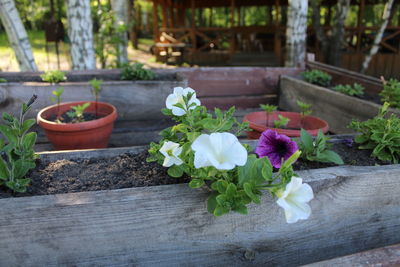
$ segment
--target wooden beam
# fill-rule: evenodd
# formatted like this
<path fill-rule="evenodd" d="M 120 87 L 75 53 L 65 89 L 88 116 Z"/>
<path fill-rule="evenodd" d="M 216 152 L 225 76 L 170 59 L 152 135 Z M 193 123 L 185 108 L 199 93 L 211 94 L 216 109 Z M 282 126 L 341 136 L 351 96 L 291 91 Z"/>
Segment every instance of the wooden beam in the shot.
<path fill-rule="evenodd" d="M 155 43 L 159 42 L 159 33 L 158 28 L 159 30 L 158 19 L 158 5 L 157 0 L 153 0 L 153 13 L 152 11 L 153 17 L 153 38 Z"/>
<path fill-rule="evenodd" d="M 166 4 L 165 0 L 163 0 L 162 3 L 161 8 L 162 6 L 162 25 L 163 27 L 167 27 L 167 17 L 168 17 L 167 15 Z"/>
<path fill-rule="evenodd" d="M 236 47 L 236 34 L 234 30 L 233 29 L 235 26 L 235 14 L 236 0 L 232 0 L 230 1 L 231 5 L 230 19 L 231 31 L 230 48 L 230 55 L 232 55 L 235 53 Z"/>

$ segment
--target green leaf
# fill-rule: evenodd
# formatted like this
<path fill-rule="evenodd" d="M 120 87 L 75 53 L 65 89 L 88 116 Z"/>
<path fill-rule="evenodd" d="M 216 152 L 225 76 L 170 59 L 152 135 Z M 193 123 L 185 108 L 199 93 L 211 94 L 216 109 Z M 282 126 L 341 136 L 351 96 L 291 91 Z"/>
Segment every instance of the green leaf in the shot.
<path fill-rule="evenodd" d="M 254 194 L 253 189 L 250 183 L 245 183 L 243 186 L 243 188 L 245 192 L 256 204 L 260 204 L 261 203 L 260 199 L 258 195 Z"/>
<path fill-rule="evenodd" d="M 34 162 L 21 159 L 19 159 L 15 161 L 14 172 L 14 177 L 17 179 L 23 178 L 27 173 L 29 170 L 35 168 L 35 166 L 36 166 Z"/>
<path fill-rule="evenodd" d="M 3 112 L 2 116 L 3 120 L 10 122 L 12 122 L 16 119 L 8 113 L 7 112 Z"/>
<path fill-rule="evenodd" d="M 189 182 L 189 187 L 194 188 L 198 188 L 202 187 L 205 183 L 204 184 L 204 180 L 200 179 L 194 179 Z"/>
<path fill-rule="evenodd" d="M 17 134 L 14 130 L 9 127 L 5 125 L 0 125 L 0 132 L 8 139 L 9 143 L 17 143 Z"/>
<path fill-rule="evenodd" d="M 306 148 L 308 149 L 312 149 L 313 147 L 313 140 L 312 136 L 306 131 L 307 130 L 301 129 L 301 141 Z"/>
<path fill-rule="evenodd" d="M 216 216 L 221 216 L 228 213 L 229 212 L 229 208 L 228 208 L 221 206 L 217 206 L 214 211 L 213 214 Z"/>
<path fill-rule="evenodd" d="M 217 205 L 216 197 L 219 195 L 217 192 L 214 192 L 208 197 L 207 202 L 207 209 L 209 213 L 213 214 Z"/>
<path fill-rule="evenodd" d="M 340 156 L 335 152 L 331 150 L 326 150 L 322 152 L 318 155 L 318 157 L 319 161 L 326 162 L 332 162 L 339 165 L 345 164 L 344 163 Z"/>
<path fill-rule="evenodd" d="M 224 180 L 218 180 L 216 186 L 217 184 L 217 191 L 222 194 L 225 193 L 228 186 L 228 182 Z"/>
<path fill-rule="evenodd" d="M 263 160 L 263 166 L 261 172 L 263 178 L 267 181 L 268 181 L 272 180 L 273 170 L 272 164 L 270 162 L 267 156 L 263 158 L 260 159 Z"/>
<path fill-rule="evenodd" d="M 1 157 L 0 160 L 0 179 L 5 180 L 9 179 L 9 172 L 7 168 L 7 166 L 3 159 Z"/>
<path fill-rule="evenodd" d="M 33 147 L 35 144 L 37 137 L 37 136 L 36 132 L 31 132 L 27 134 L 23 137 L 23 138 L 22 142 L 25 149 L 28 150 L 33 149 Z"/>
<path fill-rule="evenodd" d="M 251 171 L 253 167 L 255 162 L 257 159 L 255 155 L 249 155 L 246 164 L 243 166 L 239 166 L 238 169 L 238 184 L 239 186 L 243 186 L 244 183 L 248 182 L 252 179 L 251 175 Z"/>
<path fill-rule="evenodd" d="M 22 131 L 21 135 L 22 134 L 28 131 L 36 122 L 36 120 L 34 119 L 29 119 L 25 121 L 24 121 L 22 125 Z"/>
<path fill-rule="evenodd" d="M 242 204 L 243 205 L 239 205 L 233 209 L 235 211 L 241 214 L 246 215 L 248 214 L 248 210 L 246 206 Z"/>
<path fill-rule="evenodd" d="M 181 177 L 183 174 L 183 170 L 180 164 L 178 167 L 178 165 L 174 165 L 170 167 L 169 166 L 168 172 L 167 170 L 168 175 L 172 177 L 177 178 Z"/>
<path fill-rule="evenodd" d="M 235 184 L 231 183 L 230 183 L 227 188 L 226 191 L 226 195 L 229 197 L 234 197 L 236 194 L 237 188 Z"/>

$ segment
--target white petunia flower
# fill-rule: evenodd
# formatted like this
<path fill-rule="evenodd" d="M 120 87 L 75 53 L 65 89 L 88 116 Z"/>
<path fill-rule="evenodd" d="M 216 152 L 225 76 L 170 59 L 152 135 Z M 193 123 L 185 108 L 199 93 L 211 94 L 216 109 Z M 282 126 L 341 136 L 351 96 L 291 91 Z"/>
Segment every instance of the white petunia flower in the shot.
<path fill-rule="evenodd" d="M 179 157 L 182 151 L 182 147 L 180 147 L 178 143 L 168 141 L 163 144 L 159 151 L 160 151 L 165 157 L 163 164 L 164 167 L 169 167 L 175 164 L 176 165 L 181 165 L 183 162 Z"/>
<path fill-rule="evenodd" d="M 199 102 L 201 101 L 196 98 L 196 94 L 194 90 L 192 88 L 188 87 L 184 89 L 185 88 L 179 87 L 174 87 L 174 92 L 167 97 L 166 102 L 166 107 L 171 110 L 173 114 L 177 116 L 181 116 L 185 115 L 188 109 L 193 109 L 196 107 L 194 106 L 189 107 L 189 106 L 194 103 L 197 107 L 198 106 L 202 103 Z M 189 99 L 187 105 L 184 101 L 183 96 L 188 96 L 189 93 L 193 93 L 192 97 Z M 174 106 L 174 105 L 180 103 L 184 108 L 184 109 Z"/>
<path fill-rule="evenodd" d="M 284 209 L 286 219 L 287 223 L 294 223 L 299 220 L 303 220 L 307 219 L 311 214 L 311 207 L 306 203 L 314 198 L 313 191 L 311 187 L 307 184 L 302 184 L 302 178 L 292 177 L 290 182 L 286 186 L 285 191 L 278 192 L 277 195 L 280 198 L 277 200 L 277 204 Z"/>
<path fill-rule="evenodd" d="M 245 165 L 247 158 L 247 153 L 246 149 L 242 146 L 236 136 L 230 133 L 225 132 L 223 133 L 213 133 L 209 135 L 205 134 L 200 135 L 193 143 L 191 147 L 195 153 L 194 162 L 194 166 L 197 168 L 213 166 L 217 169 L 222 170 L 229 170 L 234 169 L 236 165 L 241 166 Z"/>

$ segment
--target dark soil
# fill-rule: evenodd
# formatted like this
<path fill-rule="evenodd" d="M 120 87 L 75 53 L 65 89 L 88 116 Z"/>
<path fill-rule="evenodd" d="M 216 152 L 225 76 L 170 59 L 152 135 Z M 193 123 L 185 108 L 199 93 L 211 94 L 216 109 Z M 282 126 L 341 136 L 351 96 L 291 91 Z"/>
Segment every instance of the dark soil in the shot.
<path fill-rule="evenodd" d="M 0 198 L 16 196 L 22 196 L 43 195 L 75 192 L 105 190 L 171 184 L 184 183 L 190 181 L 188 177 L 178 178 L 172 178 L 167 175 L 167 169 L 155 163 L 147 163 L 146 159 L 148 155 L 147 150 L 139 154 L 124 154 L 110 158 L 93 159 L 71 160 L 60 160 L 53 162 L 46 162 L 38 160 L 37 166 L 28 176 L 32 180 L 27 192 L 22 194 L 18 193 L 14 195 L 3 187 L 0 187 Z"/>
<path fill-rule="evenodd" d="M 58 119 L 60 121 L 63 123 L 73 123 L 73 118 L 72 118 L 66 114 L 68 114 L 68 112 L 72 112 L 73 110 L 71 109 L 61 115 Z M 95 113 L 85 112 L 83 114 L 83 119 L 85 122 L 88 121 L 94 120 L 102 117 L 96 117 Z M 53 122 L 57 121 L 57 115 L 55 113 L 48 118 L 46 119 Z"/>
<path fill-rule="evenodd" d="M 9 190 L 4 187 L 0 187 L 0 198 L 54 194 L 87 191 L 106 190 L 126 188 L 173 184 L 189 182 L 189 177 L 177 178 L 172 178 L 167 175 L 167 169 L 155 163 L 146 163 L 147 151 L 144 151 L 139 154 L 124 154 L 110 158 L 90 159 L 68 160 L 60 160 L 53 162 L 47 162 L 38 160 L 37 166 L 28 176 L 32 181 L 27 193 L 21 194 L 20 193 L 14 194 Z M 369 151 L 356 149 L 355 145 L 349 146 L 348 141 L 341 141 L 334 143 L 332 149 L 340 154 L 346 165 L 356 165 L 361 166 L 390 164 L 372 158 Z M 295 169 L 299 170 L 330 167 L 336 164 L 326 163 L 307 162 L 300 159 L 294 165 Z"/>

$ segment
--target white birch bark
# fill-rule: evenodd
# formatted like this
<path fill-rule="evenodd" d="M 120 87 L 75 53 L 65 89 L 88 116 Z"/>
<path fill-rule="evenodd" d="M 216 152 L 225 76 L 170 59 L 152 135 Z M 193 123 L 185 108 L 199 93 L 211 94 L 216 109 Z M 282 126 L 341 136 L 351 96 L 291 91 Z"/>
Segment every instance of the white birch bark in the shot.
<path fill-rule="evenodd" d="M 122 25 L 127 25 L 128 23 L 128 5 L 127 0 L 112 0 L 111 3 L 112 9 L 114 13 L 115 17 L 115 29 L 117 29 Z M 125 29 L 125 31 L 117 33 L 118 34 L 121 41 L 118 45 L 117 49 L 118 53 L 117 54 L 118 58 L 117 59 L 120 64 L 128 62 L 127 49 L 128 39 L 127 32 Z"/>
<path fill-rule="evenodd" d="M 6 31 L 8 38 L 9 42 L 13 49 L 21 71 L 37 71 L 37 67 L 34 58 L 29 40 L 25 29 L 23 25 L 18 12 L 15 6 L 14 0 L 0 0 L 0 18 L 3 25 Z"/>
<path fill-rule="evenodd" d="M 385 6 L 383 15 L 382 20 L 383 20 L 380 28 L 378 32 L 375 37 L 373 44 L 368 54 L 365 58 L 360 72 L 365 73 L 374 55 L 378 52 L 383 36 L 385 30 L 389 22 L 390 16 L 391 18 L 391 13 L 394 2 L 394 0 L 389 0 L 386 4 Z"/>
<path fill-rule="evenodd" d="M 285 66 L 290 67 L 301 67 L 301 68 L 305 66 L 306 48 L 307 26 L 307 21 L 308 1 L 298 0 L 289 0 L 287 21 L 286 36 L 286 57 Z"/>
<path fill-rule="evenodd" d="M 92 22 L 90 6 L 90 0 L 67 0 L 67 13 L 68 21 L 69 25 L 68 30 L 69 37 L 71 41 L 71 54 L 73 69 L 78 70 L 95 69 L 96 67 L 95 55 L 93 43 L 93 39 Z"/>

